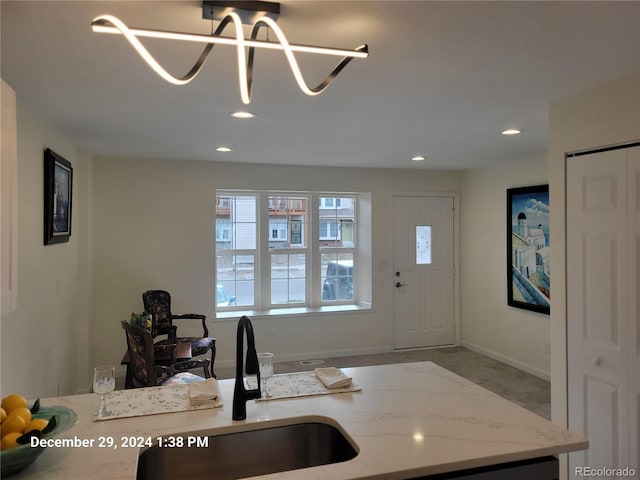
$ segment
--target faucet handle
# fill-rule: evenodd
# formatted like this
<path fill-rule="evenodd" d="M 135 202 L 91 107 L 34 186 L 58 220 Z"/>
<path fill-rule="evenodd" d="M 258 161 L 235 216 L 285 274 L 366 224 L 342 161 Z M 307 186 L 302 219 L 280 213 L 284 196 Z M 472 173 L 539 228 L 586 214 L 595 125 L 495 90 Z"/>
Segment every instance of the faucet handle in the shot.
<path fill-rule="evenodd" d="M 255 389 L 246 390 L 245 397 L 246 400 L 252 400 L 259 399 L 262 397 L 261 386 L 260 388 L 260 383 L 258 381 L 258 387 Z"/>

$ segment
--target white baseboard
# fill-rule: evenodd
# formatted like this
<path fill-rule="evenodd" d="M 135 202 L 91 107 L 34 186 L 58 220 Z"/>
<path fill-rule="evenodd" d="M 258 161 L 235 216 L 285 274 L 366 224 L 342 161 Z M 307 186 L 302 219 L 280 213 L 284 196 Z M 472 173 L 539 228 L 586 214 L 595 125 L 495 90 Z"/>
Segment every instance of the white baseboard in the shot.
<path fill-rule="evenodd" d="M 484 355 L 488 357 L 501 362 L 550 382 L 550 373 L 540 369 L 493 351 L 466 341 L 461 341 L 461 346 L 468 349 Z"/>
<path fill-rule="evenodd" d="M 328 351 L 301 353 L 283 354 L 278 353 L 276 356 L 275 363 L 282 362 L 316 359 L 323 359 L 337 357 L 343 357 L 361 355 L 370 355 L 384 353 L 388 353 L 394 351 L 393 347 L 389 346 L 381 346 L 370 348 Z M 216 360 L 214 368 L 226 368 L 235 366 L 235 360 Z"/>

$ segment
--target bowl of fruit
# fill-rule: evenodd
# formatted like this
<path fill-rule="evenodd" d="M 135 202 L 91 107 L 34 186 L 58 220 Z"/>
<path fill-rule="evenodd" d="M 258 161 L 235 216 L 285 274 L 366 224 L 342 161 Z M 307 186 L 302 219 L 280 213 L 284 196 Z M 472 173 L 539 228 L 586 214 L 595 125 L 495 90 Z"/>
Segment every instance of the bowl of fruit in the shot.
<path fill-rule="evenodd" d="M 40 439 L 54 436 L 72 427 L 77 422 L 77 416 L 73 410 L 60 406 L 43 407 L 37 399 L 30 407 L 28 402 L 22 395 L 13 394 L 3 398 L 0 410 L 0 422 L 1 443 L 0 458 L 2 477 L 6 477 L 22 470 L 35 461 L 45 448 L 40 442 L 31 442 L 33 437 Z"/>

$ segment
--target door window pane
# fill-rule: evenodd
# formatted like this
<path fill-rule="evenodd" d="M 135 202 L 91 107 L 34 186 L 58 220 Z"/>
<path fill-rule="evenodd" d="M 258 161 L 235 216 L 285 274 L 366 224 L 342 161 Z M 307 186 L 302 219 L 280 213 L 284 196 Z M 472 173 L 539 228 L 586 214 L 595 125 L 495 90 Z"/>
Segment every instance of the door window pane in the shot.
<path fill-rule="evenodd" d="M 431 253 L 431 226 L 416 226 L 416 264 L 419 265 L 432 264 Z"/>

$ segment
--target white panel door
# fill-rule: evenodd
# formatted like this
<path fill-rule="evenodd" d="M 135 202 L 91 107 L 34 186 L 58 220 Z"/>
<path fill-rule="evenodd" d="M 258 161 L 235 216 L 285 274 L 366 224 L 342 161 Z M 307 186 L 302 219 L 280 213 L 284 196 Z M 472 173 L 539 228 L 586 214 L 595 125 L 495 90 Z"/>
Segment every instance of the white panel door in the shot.
<path fill-rule="evenodd" d="M 399 349 L 455 344 L 454 300 L 454 197 L 431 197 L 395 196 L 394 201 L 394 327 L 395 347 Z"/>
<path fill-rule="evenodd" d="M 638 250 L 640 243 L 636 226 L 631 234 L 632 217 L 638 216 L 638 166 L 632 167 L 631 152 L 640 148 L 615 150 L 570 158 L 567 162 L 567 300 L 569 428 L 587 436 L 591 444 L 587 451 L 574 453 L 569 456 L 570 477 L 574 479 L 575 467 L 609 468 L 624 468 L 638 462 L 638 343 Z"/>

